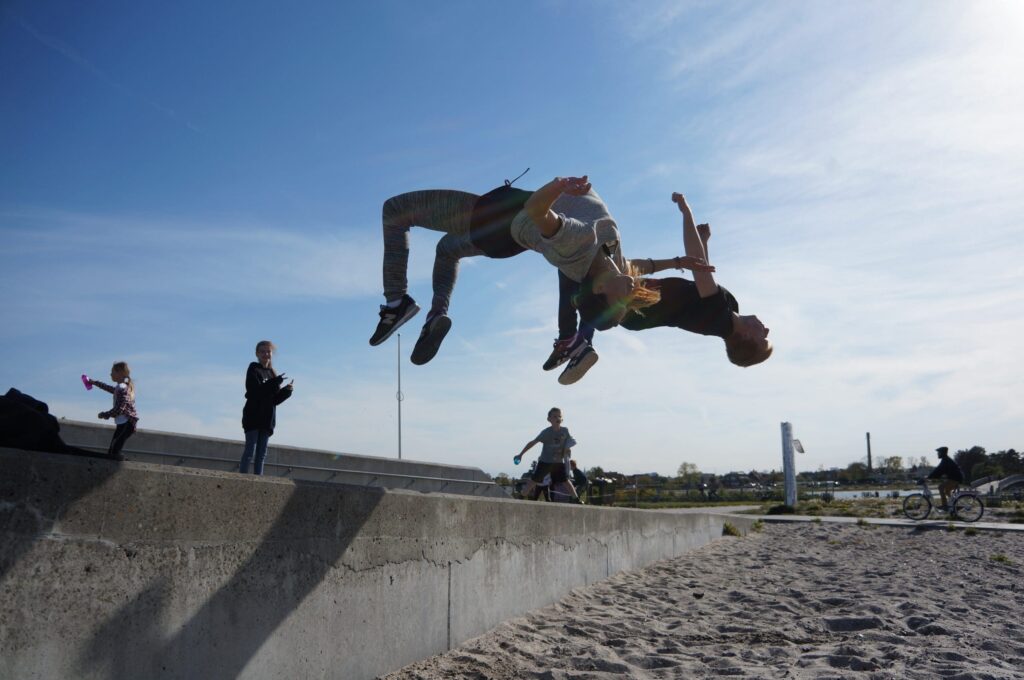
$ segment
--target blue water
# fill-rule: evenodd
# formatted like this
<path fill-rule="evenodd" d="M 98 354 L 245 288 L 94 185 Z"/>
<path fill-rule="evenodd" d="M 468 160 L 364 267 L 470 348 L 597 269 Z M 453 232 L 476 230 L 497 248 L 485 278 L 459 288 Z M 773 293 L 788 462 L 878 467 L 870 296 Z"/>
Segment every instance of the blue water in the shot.
<path fill-rule="evenodd" d="M 824 493 L 831 493 L 835 499 L 840 500 L 865 498 L 867 497 L 874 498 L 877 491 L 879 498 L 892 498 L 894 494 L 903 497 L 911 494 L 920 492 L 921 488 L 914 488 L 912 489 L 888 489 L 868 490 L 846 491 L 816 491 L 807 493 L 808 496 L 816 497 Z M 864 494 L 870 494 L 868 497 Z"/>

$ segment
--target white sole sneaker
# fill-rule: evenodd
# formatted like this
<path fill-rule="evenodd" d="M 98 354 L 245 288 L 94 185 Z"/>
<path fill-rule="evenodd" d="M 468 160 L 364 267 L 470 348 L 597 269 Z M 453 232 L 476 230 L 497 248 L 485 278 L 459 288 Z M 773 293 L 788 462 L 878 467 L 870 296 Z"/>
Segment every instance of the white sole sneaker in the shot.
<path fill-rule="evenodd" d="M 570 385 L 580 380 L 597 362 L 599 358 L 598 353 L 592 347 L 588 347 L 578 357 L 571 360 L 569 364 L 562 372 L 559 376 L 558 382 L 563 385 Z"/>

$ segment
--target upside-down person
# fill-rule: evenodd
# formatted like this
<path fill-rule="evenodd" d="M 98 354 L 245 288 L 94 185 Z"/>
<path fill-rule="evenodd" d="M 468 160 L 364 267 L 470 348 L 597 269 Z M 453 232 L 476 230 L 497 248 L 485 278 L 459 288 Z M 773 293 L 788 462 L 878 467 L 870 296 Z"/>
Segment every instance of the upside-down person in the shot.
<path fill-rule="evenodd" d="M 740 315 L 737 301 L 729 291 L 715 281 L 713 266 L 687 267 L 693 270 L 694 281 L 673 277 L 644 279 L 642 286 L 659 294 L 656 302 L 639 310 L 628 309 L 620 317 L 608 312 L 616 307 L 584 284 L 578 285 L 559 275 L 559 338 L 544 367 L 547 371 L 569 359 L 569 365 L 558 380 L 564 384 L 579 380 L 594 363 L 574 365 L 580 355 L 573 348 L 586 342 L 587 352 L 593 352 L 592 341 L 594 330 L 606 330 L 617 325 L 635 331 L 659 327 L 675 327 L 692 333 L 723 338 L 728 359 L 734 364 L 743 367 L 753 366 L 768 359 L 772 353 L 772 344 L 767 338 L 769 331 L 756 315 Z M 708 224 L 695 225 L 691 210 L 682 194 L 671 195 L 683 216 L 684 245 L 687 265 L 693 262 L 709 262 L 707 247 L 711 232 Z M 635 271 L 654 272 L 680 267 L 679 258 L 671 260 L 646 260 L 632 260 Z M 577 312 L 581 321 L 577 328 Z"/>
<path fill-rule="evenodd" d="M 381 306 L 379 323 L 369 342 L 378 346 L 421 309 L 408 294 L 407 267 L 409 251 L 408 232 L 414 225 L 444 233 L 437 245 L 432 277 L 433 295 L 431 307 L 410 359 L 415 364 L 425 364 L 435 356 L 452 323 L 447 313 L 461 258 L 481 255 L 503 259 L 531 249 L 539 253 L 570 280 L 581 285 L 613 309 L 603 310 L 620 320 L 628 312 L 656 303 L 659 294 L 645 287 L 636 275 L 650 272 L 643 268 L 651 260 L 640 260 L 638 268 L 622 256 L 618 228 L 601 198 L 593 190 L 587 176 L 556 178 L 533 193 L 510 188 L 510 183 L 482 196 L 454 190 L 417 191 L 396 196 L 385 201 L 382 213 L 384 247 L 383 274 L 385 305 Z M 676 259 L 680 266 L 710 270 L 704 262 L 688 257 Z"/>

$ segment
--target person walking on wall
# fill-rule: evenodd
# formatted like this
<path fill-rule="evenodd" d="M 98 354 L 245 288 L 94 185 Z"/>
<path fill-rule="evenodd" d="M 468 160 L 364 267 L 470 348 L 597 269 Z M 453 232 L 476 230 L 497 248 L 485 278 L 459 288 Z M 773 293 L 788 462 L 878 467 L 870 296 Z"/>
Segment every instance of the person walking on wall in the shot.
<path fill-rule="evenodd" d="M 89 379 L 88 383 L 113 395 L 113 406 L 110 410 L 99 413 L 98 418 L 106 420 L 113 417 L 116 427 L 107 454 L 112 459 L 120 461 L 124 460 L 122 449 L 126 441 L 136 430 L 136 425 L 139 419 L 135 406 L 135 386 L 130 376 L 130 368 L 126 362 L 121 361 L 113 364 L 110 375 L 113 385 L 107 384 L 100 381 Z"/>
<path fill-rule="evenodd" d="M 242 424 L 245 435 L 245 446 L 238 471 L 246 475 L 252 462 L 253 474 L 262 475 L 270 436 L 272 436 L 276 422 L 276 406 L 292 396 L 294 383 L 293 379 L 286 385 L 281 385 L 285 379 L 285 374 L 277 374 L 272 364 L 272 356 L 277 347 L 268 340 L 263 340 L 256 344 L 256 361 L 250 363 L 246 376 L 246 402 L 243 409 Z"/>
<path fill-rule="evenodd" d="M 562 426 L 563 417 L 560 409 L 556 407 L 550 409 L 547 418 L 550 426 L 541 431 L 539 435 L 524 446 L 521 452 L 513 458 L 517 465 L 525 453 L 537 443 L 542 443 L 542 451 L 530 481 L 523 493 L 524 497 L 531 498 L 537 486 L 543 484 L 545 477 L 550 476 L 552 490 L 561 493 L 568 498 L 576 498 L 576 493 L 567 477 L 565 461 L 571 454 L 571 449 L 577 443 L 566 428 Z"/>

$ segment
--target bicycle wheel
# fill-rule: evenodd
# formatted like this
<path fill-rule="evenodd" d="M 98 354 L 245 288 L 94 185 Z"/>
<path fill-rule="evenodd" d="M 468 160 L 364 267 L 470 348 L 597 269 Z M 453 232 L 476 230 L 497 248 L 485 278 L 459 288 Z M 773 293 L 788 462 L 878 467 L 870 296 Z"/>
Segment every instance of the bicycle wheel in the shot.
<path fill-rule="evenodd" d="M 903 510 L 906 516 L 915 521 L 927 518 L 932 508 L 931 502 L 927 497 L 920 493 L 915 493 L 907 496 L 903 502 Z"/>
<path fill-rule="evenodd" d="M 957 497 L 953 506 L 953 512 L 954 516 L 966 522 L 973 522 L 978 520 L 983 516 L 984 508 L 982 501 L 977 495 L 971 494 L 964 494 Z"/>

